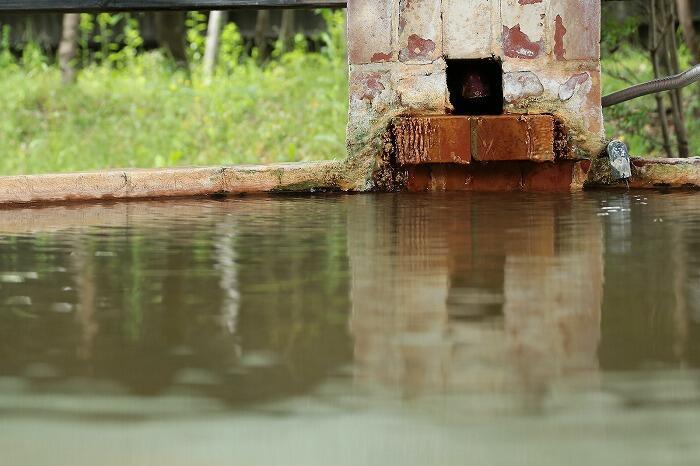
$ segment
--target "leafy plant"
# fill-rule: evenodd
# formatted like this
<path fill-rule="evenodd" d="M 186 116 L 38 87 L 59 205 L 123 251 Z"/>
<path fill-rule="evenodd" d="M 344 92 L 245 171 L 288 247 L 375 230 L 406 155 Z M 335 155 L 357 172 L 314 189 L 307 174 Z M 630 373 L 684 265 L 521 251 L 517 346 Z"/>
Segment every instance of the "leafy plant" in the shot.
<path fill-rule="evenodd" d="M 299 36 L 294 49 L 260 65 L 246 52 L 246 46 L 235 24 L 227 24 L 222 31 L 220 56 L 216 74 L 208 85 L 200 78 L 205 26 L 205 16 L 198 13 L 189 15 L 190 72 L 179 69 L 160 51 L 145 51 L 138 27 L 138 17 L 129 15 L 81 16 L 80 41 L 82 69 L 76 86 L 61 87 L 59 69 L 38 45 L 27 45 L 22 60 L 12 68 L 5 62 L 1 67 L 0 93 L 5 97 L 0 103 L 0 144 L 0 174 L 11 174 L 102 169 L 114 167 L 140 167 L 317 160 L 344 156 L 347 109 L 347 75 L 344 47 L 337 14 L 328 17 L 336 22 L 319 52 L 310 52 L 303 37 Z"/>

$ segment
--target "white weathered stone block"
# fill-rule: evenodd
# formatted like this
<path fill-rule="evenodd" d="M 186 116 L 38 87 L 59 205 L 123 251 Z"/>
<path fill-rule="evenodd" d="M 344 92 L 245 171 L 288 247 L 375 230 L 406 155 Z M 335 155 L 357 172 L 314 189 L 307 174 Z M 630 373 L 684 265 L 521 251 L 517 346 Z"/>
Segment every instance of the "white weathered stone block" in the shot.
<path fill-rule="evenodd" d="M 443 53 L 441 1 L 437 0 L 400 0 L 399 5 L 398 26 L 399 58 L 400 62 L 416 64 L 432 62 L 441 57 Z"/>
<path fill-rule="evenodd" d="M 392 20 L 395 0 L 348 0 L 348 19 L 347 23 L 348 45 L 348 56 L 351 64 L 364 64 L 395 60 L 395 54 L 393 48 L 394 29 Z"/>
<path fill-rule="evenodd" d="M 443 0 L 443 47 L 446 56 L 451 59 L 463 59 L 486 58 L 492 55 L 500 55 L 498 48 L 493 46 L 499 34 L 500 22 L 500 0 Z M 494 19 L 499 20 L 495 24 Z"/>

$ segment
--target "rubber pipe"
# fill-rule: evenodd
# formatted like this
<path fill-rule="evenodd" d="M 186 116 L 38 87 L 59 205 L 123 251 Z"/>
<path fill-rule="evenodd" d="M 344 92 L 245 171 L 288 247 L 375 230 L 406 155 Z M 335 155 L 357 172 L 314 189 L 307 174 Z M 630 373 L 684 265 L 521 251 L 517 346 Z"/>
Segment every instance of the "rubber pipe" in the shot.
<path fill-rule="evenodd" d="M 657 79 L 621 90 L 608 95 L 602 98 L 602 107 L 608 107 L 643 96 L 681 88 L 700 80 L 700 64 L 695 66 L 677 75 Z"/>

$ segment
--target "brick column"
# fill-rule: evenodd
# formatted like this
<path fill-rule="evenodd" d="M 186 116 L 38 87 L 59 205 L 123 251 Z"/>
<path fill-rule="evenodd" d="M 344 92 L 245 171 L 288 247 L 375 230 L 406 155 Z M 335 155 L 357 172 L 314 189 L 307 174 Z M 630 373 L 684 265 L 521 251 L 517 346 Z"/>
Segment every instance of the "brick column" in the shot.
<path fill-rule="evenodd" d="M 392 117 L 406 113 L 446 114 L 449 103 L 443 54 L 440 0 L 348 0 L 348 34 L 350 85 L 350 108 L 348 134 L 348 144 L 350 156 L 376 152 L 379 141 Z"/>
<path fill-rule="evenodd" d="M 505 111 L 509 113 L 552 113 L 567 125 L 574 147 L 573 155 L 588 156 L 596 155 L 602 149 L 603 133 L 603 119 L 601 106 L 600 61 L 600 2 L 593 0 L 501 0 L 502 19 L 500 49 L 496 51 L 503 60 Z"/>
<path fill-rule="evenodd" d="M 495 58 L 503 62 L 504 113 L 552 114 L 565 125 L 573 150 L 569 153 L 574 157 L 591 157 L 603 148 L 603 123 L 600 102 L 600 3 L 595 0 L 348 0 L 348 27 L 350 90 L 348 145 L 350 158 L 379 158 L 382 138 L 392 118 L 398 115 L 447 114 L 451 112 L 446 70 L 448 60 Z"/>

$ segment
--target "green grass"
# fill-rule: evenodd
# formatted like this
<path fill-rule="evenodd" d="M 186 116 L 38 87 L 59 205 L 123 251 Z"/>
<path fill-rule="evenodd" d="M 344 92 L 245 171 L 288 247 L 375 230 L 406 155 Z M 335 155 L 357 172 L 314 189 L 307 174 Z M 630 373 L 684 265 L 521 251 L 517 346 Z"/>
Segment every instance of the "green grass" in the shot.
<path fill-rule="evenodd" d="M 215 78 L 208 86 L 200 80 L 190 80 L 184 72 L 172 70 L 157 53 L 140 56 L 137 66 L 118 71 L 96 66 L 83 71 L 77 85 L 65 87 L 60 84 L 59 72 L 53 66 L 37 72 L 20 70 L 0 77 L 0 114 L 4 115 L 0 124 L 0 174 L 10 174 L 97 169 L 112 167 L 144 167 L 176 165 L 271 162 L 326 159 L 345 156 L 344 134 L 347 110 L 347 77 L 344 68 L 317 54 L 290 55 L 264 69 L 254 65 L 242 66 L 229 75 Z"/>
<path fill-rule="evenodd" d="M 202 79 L 196 36 L 190 45 L 194 51 L 189 72 L 177 68 L 159 52 L 144 52 L 118 55 L 114 61 L 94 65 L 94 56 L 80 74 L 76 85 L 62 86 L 58 67 L 48 61 L 36 47 L 28 47 L 19 61 L 0 54 L 0 175 L 91 170 L 115 167 L 147 167 L 318 160 L 344 157 L 347 113 L 347 71 L 344 52 L 334 47 L 339 38 L 327 36 L 321 52 L 307 52 L 305 43 L 299 38 L 296 50 L 283 54 L 278 52 L 264 65 L 258 65 L 256 58 L 244 55 L 235 27 L 222 35 L 228 42 L 223 46 L 218 73 L 208 84 Z"/>

